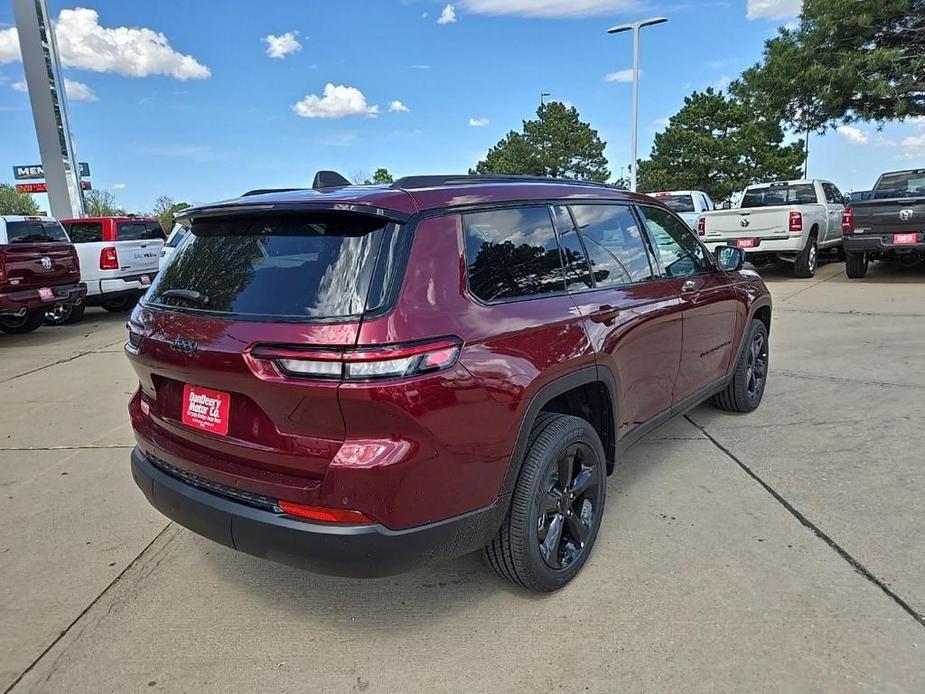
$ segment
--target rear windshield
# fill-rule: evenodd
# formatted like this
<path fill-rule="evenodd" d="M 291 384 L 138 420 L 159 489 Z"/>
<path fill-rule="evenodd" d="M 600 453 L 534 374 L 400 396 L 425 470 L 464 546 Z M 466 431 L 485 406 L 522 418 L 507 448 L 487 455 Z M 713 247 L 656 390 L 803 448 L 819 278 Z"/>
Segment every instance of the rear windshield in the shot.
<path fill-rule="evenodd" d="M 171 262 L 160 272 L 145 300 L 147 304 L 232 316 L 242 319 L 326 319 L 358 316 L 363 314 L 383 238 L 395 227 L 379 219 L 359 215 L 328 213 L 257 217 L 208 218 L 194 221 L 188 239 L 177 248 Z M 188 292 L 199 293 L 196 300 L 188 299 Z"/>
<path fill-rule="evenodd" d="M 692 195 L 687 194 L 685 195 L 655 195 L 656 199 L 663 204 L 676 213 L 691 212 L 695 211 Z"/>
<path fill-rule="evenodd" d="M 73 222 L 68 225 L 71 239 L 74 244 L 84 243 L 103 242 L 103 236 L 102 223 L 98 222 Z"/>
<path fill-rule="evenodd" d="M 810 204 L 817 204 L 817 197 L 814 185 L 810 184 L 796 184 L 765 187 L 747 190 L 741 202 L 741 208 L 752 208 L 789 205 Z"/>
<path fill-rule="evenodd" d="M 925 197 L 925 169 L 920 170 L 884 174 L 878 182 L 873 192 L 873 197 L 878 198 L 913 197 Z"/>
<path fill-rule="evenodd" d="M 158 224 L 136 221 L 138 222 L 118 222 L 118 241 L 143 240 L 162 239 L 163 235 Z"/>
<path fill-rule="evenodd" d="M 27 220 L 25 221 L 12 221 L 6 223 L 8 241 L 10 244 L 23 243 L 68 242 L 68 237 L 60 223 L 56 221 L 44 220 Z"/>

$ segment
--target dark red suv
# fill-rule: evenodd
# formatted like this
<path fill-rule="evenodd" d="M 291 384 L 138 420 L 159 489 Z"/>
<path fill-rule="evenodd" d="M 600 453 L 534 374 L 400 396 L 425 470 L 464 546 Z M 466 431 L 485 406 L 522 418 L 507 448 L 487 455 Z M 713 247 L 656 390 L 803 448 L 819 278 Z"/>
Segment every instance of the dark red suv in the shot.
<path fill-rule="evenodd" d="M 710 397 L 722 409 L 746 412 L 758 406 L 766 383 L 771 300 L 759 276 L 741 269 L 743 253 L 731 247 L 712 257 L 684 222 L 656 200 L 599 184 L 506 177 L 409 177 L 387 186 L 338 186 L 320 174 L 315 189 L 265 192 L 187 211 L 192 231 L 132 314 L 126 351 L 141 381 L 129 410 L 138 445 L 132 456 L 133 477 L 154 507 L 191 530 L 240 551 L 326 573 L 361 576 L 387 575 L 483 548 L 493 569 L 506 578 L 535 590 L 555 590 L 570 580 L 586 562 L 601 524 L 607 476 L 629 446 L 652 429 Z"/>

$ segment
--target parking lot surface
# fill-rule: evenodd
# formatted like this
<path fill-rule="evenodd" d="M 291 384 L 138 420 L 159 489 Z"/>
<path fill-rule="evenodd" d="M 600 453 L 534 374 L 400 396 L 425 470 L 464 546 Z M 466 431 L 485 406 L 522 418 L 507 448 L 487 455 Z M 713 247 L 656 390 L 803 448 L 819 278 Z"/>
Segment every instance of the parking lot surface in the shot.
<path fill-rule="evenodd" d="M 865 281 L 848 282 L 841 264 L 829 264 L 810 280 L 794 280 L 783 267 L 762 270 L 775 298 L 770 379 L 763 406 L 745 417 L 702 408 L 657 430 L 631 451 L 610 481 L 606 514 L 594 554 L 579 578 L 556 595 L 534 595 L 505 584 L 473 556 L 388 579 L 357 581 L 312 575 L 235 553 L 170 523 L 149 507 L 131 479 L 127 458 L 133 442 L 125 408 L 136 381 L 121 351 L 125 317 L 91 310 L 83 323 L 0 340 L 0 692 L 334 692 L 925 691 L 925 476 L 921 474 L 925 412 L 925 271 L 875 266 Z"/>

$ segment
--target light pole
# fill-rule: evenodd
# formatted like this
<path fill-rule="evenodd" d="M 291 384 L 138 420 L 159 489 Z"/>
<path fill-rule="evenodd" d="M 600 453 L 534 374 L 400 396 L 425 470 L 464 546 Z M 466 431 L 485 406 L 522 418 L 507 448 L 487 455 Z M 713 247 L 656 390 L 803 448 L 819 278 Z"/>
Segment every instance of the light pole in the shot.
<path fill-rule="evenodd" d="M 637 188 L 638 136 L 638 97 L 639 75 L 639 32 L 644 27 L 664 23 L 669 20 L 664 17 L 653 17 L 640 21 L 611 27 L 608 31 L 609 35 L 629 31 L 633 31 L 633 61 L 632 132 L 630 179 L 630 190 L 635 192 Z"/>

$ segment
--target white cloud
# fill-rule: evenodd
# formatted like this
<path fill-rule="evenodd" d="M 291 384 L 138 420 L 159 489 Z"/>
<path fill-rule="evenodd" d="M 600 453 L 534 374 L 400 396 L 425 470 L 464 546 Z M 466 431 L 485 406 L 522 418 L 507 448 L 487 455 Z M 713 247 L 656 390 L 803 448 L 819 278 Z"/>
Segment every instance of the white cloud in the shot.
<path fill-rule="evenodd" d="M 653 121 L 653 125 L 657 128 L 662 129 L 667 128 L 670 124 L 670 116 L 659 118 Z"/>
<path fill-rule="evenodd" d="M 27 82 L 23 81 L 12 82 L 10 86 L 14 90 L 20 92 L 28 92 Z"/>
<path fill-rule="evenodd" d="M 409 108 L 399 100 L 393 100 L 389 105 L 388 110 L 391 112 L 409 112 Z"/>
<path fill-rule="evenodd" d="M 802 0 L 748 0 L 747 5 L 747 18 L 751 20 L 760 19 L 776 20 L 793 18 L 799 15 L 802 9 Z"/>
<path fill-rule="evenodd" d="M 443 25 L 456 22 L 457 18 L 454 6 L 451 4 L 447 4 L 442 11 L 437 20 L 437 24 Z"/>
<path fill-rule="evenodd" d="M 605 74 L 604 80 L 608 82 L 613 82 L 628 83 L 633 81 L 633 69 L 628 68 Z"/>
<path fill-rule="evenodd" d="M 55 25 L 59 50 L 63 66 L 132 77 L 143 77 L 151 75 L 167 75 L 179 80 L 208 78 L 211 74 L 210 69 L 191 56 L 182 54 L 173 49 L 164 34 L 145 28 L 116 27 L 110 28 L 100 26 L 98 13 L 93 9 L 77 8 L 70 10 L 62 10 Z M 0 30 L 0 64 L 21 61 L 17 32 L 15 28 Z"/>
<path fill-rule="evenodd" d="M 431 69 L 432 66 L 428 64 L 415 64 L 410 66 L 413 69 L 423 70 L 427 70 Z"/>
<path fill-rule="evenodd" d="M 639 10 L 645 4 L 640 0 L 459 0 L 466 10 L 474 13 L 494 15 L 516 15 L 530 17 L 582 17 Z"/>
<path fill-rule="evenodd" d="M 716 80 L 707 85 L 716 91 L 724 91 L 728 89 L 731 83 L 731 79 L 727 76 L 723 75 Z"/>
<path fill-rule="evenodd" d="M 324 89 L 323 98 L 311 93 L 292 107 L 296 114 L 305 118 L 320 118 L 333 119 L 351 116 L 361 116 L 374 117 L 378 114 L 379 106 L 367 104 L 366 98 L 360 90 L 352 87 L 327 83 Z"/>
<path fill-rule="evenodd" d="M 110 187 L 114 190 L 123 190 L 127 187 L 125 183 L 115 183 Z"/>
<path fill-rule="evenodd" d="M 469 126 L 474 127 L 483 127 L 487 126 L 490 122 L 488 118 L 482 117 L 471 117 L 468 122 Z"/>
<path fill-rule="evenodd" d="M 65 88 L 67 96 L 71 101 L 93 102 L 98 100 L 96 95 L 90 87 L 83 83 L 65 78 Z M 23 81 L 11 83 L 11 88 L 20 92 L 28 92 L 27 82 Z"/>
<path fill-rule="evenodd" d="M 282 59 L 291 54 L 296 53 L 302 50 L 302 45 L 297 38 L 299 31 L 290 31 L 280 35 L 269 34 L 261 39 L 261 40 L 267 44 L 266 55 L 271 58 L 278 59 Z"/>
<path fill-rule="evenodd" d="M 846 139 L 850 144 L 866 144 L 869 142 L 869 138 L 867 134 L 858 128 L 850 125 L 844 125 L 836 127 L 836 131 Z"/>

